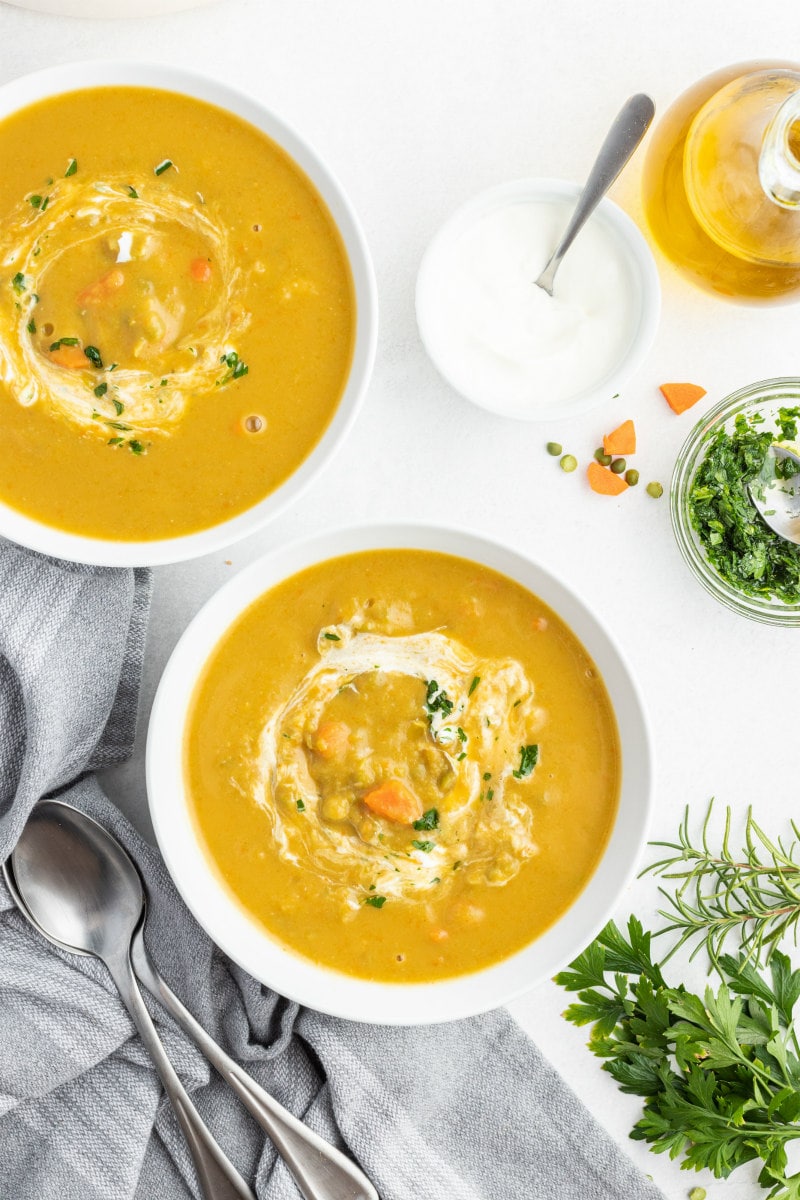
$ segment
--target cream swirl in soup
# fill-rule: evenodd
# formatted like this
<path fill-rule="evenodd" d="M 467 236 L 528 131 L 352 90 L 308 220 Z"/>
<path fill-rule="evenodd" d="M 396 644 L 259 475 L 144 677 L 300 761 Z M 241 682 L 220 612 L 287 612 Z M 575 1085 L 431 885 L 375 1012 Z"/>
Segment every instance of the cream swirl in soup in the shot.
<path fill-rule="evenodd" d="M 535 701 L 534 686 L 521 664 L 513 659 L 478 656 L 444 631 L 404 635 L 366 630 L 363 613 L 350 621 L 321 629 L 318 639 L 318 657 L 285 703 L 271 714 L 261 737 L 256 796 L 270 816 L 276 846 L 287 860 L 327 878 L 344 904 L 355 911 L 373 891 L 377 897 L 423 902 L 431 889 L 446 890 L 459 870 L 472 882 L 498 886 L 507 883 L 536 851 L 532 810 L 521 793 L 506 786 L 529 778 L 539 755 L 538 735 L 547 717 Z"/>

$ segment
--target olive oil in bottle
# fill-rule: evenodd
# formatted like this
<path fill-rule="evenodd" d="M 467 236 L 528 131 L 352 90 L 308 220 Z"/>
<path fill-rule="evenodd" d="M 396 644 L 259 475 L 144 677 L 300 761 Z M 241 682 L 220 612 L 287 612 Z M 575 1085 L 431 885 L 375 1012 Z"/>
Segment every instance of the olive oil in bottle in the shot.
<path fill-rule="evenodd" d="M 650 142 L 643 173 L 643 201 L 647 221 L 655 241 L 670 260 L 697 285 L 729 299 L 747 303 L 779 303 L 800 299 L 800 65 L 757 63 L 732 66 L 703 79 L 678 98 L 665 115 Z"/>

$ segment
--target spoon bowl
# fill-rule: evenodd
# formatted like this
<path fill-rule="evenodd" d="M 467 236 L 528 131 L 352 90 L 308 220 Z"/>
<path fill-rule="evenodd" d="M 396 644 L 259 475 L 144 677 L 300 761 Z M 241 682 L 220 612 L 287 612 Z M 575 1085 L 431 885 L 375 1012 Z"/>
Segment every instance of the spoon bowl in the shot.
<path fill-rule="evenodd" d="M 800 546 L 800 456 L 796 451 L 781 443 L 774 443 L 770 448 L 759 478 L 750 483 L 748 489 L 751 500 L 768 526 L 783 539 Z M 794 475 L 786 473 L 786 463 L 793 463 L 797 469 Z"/>
<path fill-rule="evenodd" d="M 45 801 L 34 808 L 12 857 L 15 890 L 24 900 L 25 906 L 45 935 L 66 949 L 103 958 L 117 952 L 120 945 L 128 946 L 143 915 L 145 900 L 141 879 L 135 865 L 119 844 L 98 824 L 68 805 Z"/>

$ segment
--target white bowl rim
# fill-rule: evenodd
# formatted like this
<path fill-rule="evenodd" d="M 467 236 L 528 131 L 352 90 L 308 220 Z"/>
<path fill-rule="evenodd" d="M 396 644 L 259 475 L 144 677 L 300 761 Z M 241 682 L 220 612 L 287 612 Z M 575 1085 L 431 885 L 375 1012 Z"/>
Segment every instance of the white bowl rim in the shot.
<path fill-rule="evenodd" d="M 163 673 L 151 711 L 146 754 L 146 776 L 149 807 L 157 842 L 177 889 L 197 920 L 221 949 L 251 975 L 288 998 L 336 1017 L 389 1025 L 428 1024 L 475 1015 L 515 999 L 558 970 L 583 949 L 611 917 L 634 874 L 646 838 L 652 807 L 652 740 L 642 696 L 625 657 L 607 629 L 569 586 L 531 559 L 508 546 L 466 530 L 425 524 L 373 523 L 327 530 L 269 551 L 222 586 L 195 616 L 177 644 Z M 316 964 L 280 944 L 252 918 L 227 889 L 202 848 L 189 811 L 183 769 L 183 747 L 186 716 L 197 679 L 220 637 L 250 604 L 273 585 L 314 563 L 366 549 L 417 548 L 452 554 L 486 564 L 536 591 L 573 629 L 575 616 L 590 633 L 588 652 L 600 669 L 614 705 L 623 745 L 623 776 L 618 812 L 604 854 L 580 895 L 551 928 L 514 955 L 480 971 L 430 983 L 386 983 L 355 978 Z"/>
<path fill-rule="evenodd" d="M 641 302 L 636 332 L 626 353 L 617 366 L 595 385 L 547 407 L 527 413 L 511 412 L 500 403 L 492 404 L 471 394 L 454 380 L 432 341 L 426 323 L 426 295 L 436 258 L 445 244 L 469 219 L 504 201 L 566 199 L 576 201 L 583 186 L 564 179 L 532 176 L 508 181 L 484 189 L 464 202 L 440 225 L 426 248 L 419 266 L 415 294 L 416 317 L 421 340 L 434 366 L 452 389 L 478 407 L 503 418 L 530 423 L 540 423 L 579 416 L 619 393 L 641 367 L 655 340 L 661 314 L 661 287 L 656 261 L 643 234 L 634 221 L 624 210 L 607 196 L 602 198 L 590 219 L 600 221 L 610 228 L 628 253 L 629 262 L 637 276 Z"/>
<path fill-rule="evenodd" d="M 115 541 L 76 533 L 43 523 L 0 501 L 0 534 L 30 549 L 72 562 L 104 566 L 156 566 L 193 559 L 227 547 L 263 528 L 304 491 L 335 455 L 358 417 L 372 373 L 377 347 L 378 303 L 376 278 L 368 246 L 357 214 L 340 183 L 323 158 L 295 128 L 258 99 L 210 75 L 163 63 L 131 59 L 110 60 L 100 59 L 61 64 L 21 75 L 0 85 L 0 121 L 34 103 L 61 94 L 98 87 L 131 86 L 177 92 L 222 108 L 250 123 L 277 143 L 302 170 L 321 196 L 333 218 L 345 248 L 353 280 L 356 311 L 356 332 L 350 368 L 343 393 L 329 424 L 297 469 L 269 495 L 230 519 L 189 534 L 150 540 Z"/>

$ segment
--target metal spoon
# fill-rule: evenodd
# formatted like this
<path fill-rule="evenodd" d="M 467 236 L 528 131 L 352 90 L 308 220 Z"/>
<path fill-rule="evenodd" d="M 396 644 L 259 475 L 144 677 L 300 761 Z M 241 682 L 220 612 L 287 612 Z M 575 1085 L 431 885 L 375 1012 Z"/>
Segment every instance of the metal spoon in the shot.
<path fill-rule="evenodd" d="M 130 959 L 131 940 L 142 919 L 145 901 L 141 878 L 123 849 L 102 827 L 68 805 L 46 800 L 35 807 L 11 856 L 16 889 L 37 927 L 67 950 L 91 954 L 105 963 L 139 1034 L 154 1063 L 188 1143 L 205 1200 L 255 1200 L 254 1194 L 205 1126 L 169 1060 L 136 983 Z"/>
<path fill-rule="evenodd" d="M 637 148 L 652 120 L 655 110 L 654 101 L 645 94 L 636 94 L 627 101 L 615 119 L 602 145 L 566 230 L 551 257 L 535 283 L 552 297 L 555 276 L 562 260 L 578 233 Z"/>
<path fill-rule="evenodd" d="M 800 472 L 788 478 L 779 478 L 775 473 L 776 463 L 788 459 L 794 462 L 800 469 L 800 455 L 781 443 L 774 443 L 769 449 L 759 478 L 751 482 L 748 488 L 751 500 L 768 526 L 782 538 L 800 546 Z"/>
<path fill-rule="evenodd" d="M 377 1193 L 362 1171 L 354 1163 L 287 1111 L 228 1056 L 185 1007 L 160 976 L 148 953 L 143 935 L 144 918 L 135 931 L 131 948 L 132 963 L 140 980 L 173 1016 L 237 1095 L 257 1122 L 268 1134 L 291 1171 L 305 1200 L 379 1200 Z M 12 897 L 24 915 L 47 938 L 64 949 L 78 953 L 88 952 L 60 940 L 42 926 L 30 910 L 18 886 L 15 871 L 18 847 L 2 869 Z M 47 801 L 38 806 L 35 813 L 46 806 L 56 810 L 55 816 L 65 809 L 76 824 L 81 823 L 100 831 L 104 845 L 110 843 L 127 864 L 125 870 L 134 872 L 141 885 L 138 869 L 125 850 L 110 834 L 91 819 L 70 806 L 58 801 Z"/>

